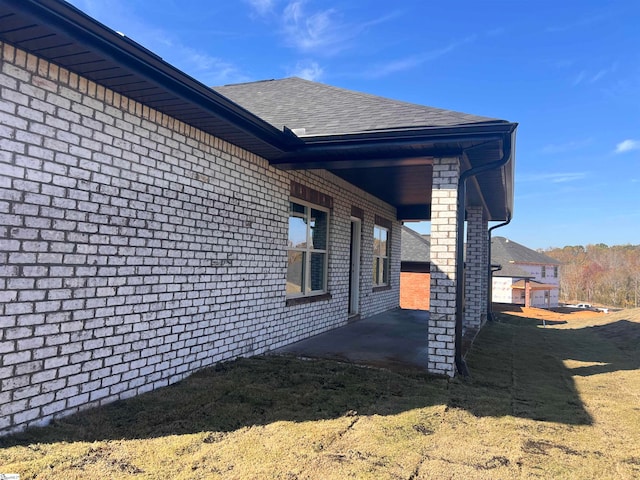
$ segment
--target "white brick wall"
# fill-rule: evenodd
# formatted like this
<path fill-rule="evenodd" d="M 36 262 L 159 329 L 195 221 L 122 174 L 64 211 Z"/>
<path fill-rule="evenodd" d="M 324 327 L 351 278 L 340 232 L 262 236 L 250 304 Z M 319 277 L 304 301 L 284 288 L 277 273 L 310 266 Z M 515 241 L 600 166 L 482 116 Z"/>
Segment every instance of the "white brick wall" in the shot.
<path fill-rule="evenodd" d="M 465 329 L 476 330 L 481 327 L 486 316 L 487 288 L 486 290 L 487 262 L 486 253 L 488 238 L 488 229 L 483 217 L 483 207 L 477 206 L 467 207 L 467 234 L 465 264 L 465 304 L 464 325 Z"/>
<path fill-rule="evenodd" d="M 347 321 L 350 214 L 352 205 L 364 210 L 361 276 L 361 315 L 366 316 L 399 306 L 400 227 L 396 222 L 392 231 L 391 290 L 372 293 L 372 262 L 373 218 L 377 214 L 393 221 L 396 210 L 325 171 L 285 172 L 271 168 L 265 160 L 8 45 L 1 45 L 0 89 L 0 434 L 45 422 L 90 406 L 124 398 L 175 382 L 195 370 L 234 357 L 257 354 L 343 324 Z M 332 196 L 329 263 L 329 300 L 287 307 L 285 300 L 286 249 L 289 184 L 293 180 Z"/>
<path fill-rule="evenodd" d="M 456 283 L 457 185 L 461 167 L 457 158 L 435 158 L 433 168 L 433 180 L 430 247 L 430 272 L 431 278 L 430 301 L 430 312 L 428 332 L 428 368 L 431 373 L 455 376 L 455 337 Z"/>

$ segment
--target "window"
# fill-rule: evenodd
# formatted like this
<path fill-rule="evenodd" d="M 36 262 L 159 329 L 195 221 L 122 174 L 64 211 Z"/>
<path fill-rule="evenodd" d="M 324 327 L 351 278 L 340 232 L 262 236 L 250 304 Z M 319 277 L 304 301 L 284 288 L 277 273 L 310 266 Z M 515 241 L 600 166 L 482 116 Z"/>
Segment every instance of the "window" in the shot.
<path fill-rule="evenodd" d="M 327 284 L 328 238 L 328 226 L 329 214 L 327 209 L 296 201 L 290 203 L 289 221 L 287 283 L 286 290 L 288 297 L 296 297 L 321 294 L 326 292 Z"/>
<path fill-rule="evenodd" d="M 545 278 L 546 276 L 546 266 L 542 265 L 544 266 L 541 266 L 541 278 Z"/>
<path fill-rule="evenodd" d="M 373 245 L 374 249 L 373 256 L 373 282 L 374 286 L 389 285 L 389 229 L 375 224 L 374 229 L 374 240 Z"/>
<path fill-rule="evenodd" d="M 553 274 L 554 278 L 558 278 L 558 266 L 554 266 L 553 269 L 554 269 Z"/>

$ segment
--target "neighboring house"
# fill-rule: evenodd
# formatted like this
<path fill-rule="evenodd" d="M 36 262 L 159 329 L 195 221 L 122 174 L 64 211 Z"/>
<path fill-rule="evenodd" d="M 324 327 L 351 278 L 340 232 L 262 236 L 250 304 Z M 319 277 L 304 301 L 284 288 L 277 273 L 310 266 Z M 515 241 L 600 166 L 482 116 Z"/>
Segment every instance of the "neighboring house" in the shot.
<path fill-rule="evenodd" d="M 429 263 L 430 251 L 429 236 L 420 234 L 406 226 L 402 226 L 401 237 L 401 262 L 400 285 L 400 307 L 407 309 L 429 310 L 430 286 L 430 261 Z"/>
<path fill-rule="evenodd" d="M 492 291 L 492 301 L 498 303 L 505 303 L 544 308 L 552 308 L 558 306 L 560 280 L 559 275 L 560 262 L 546 255 L 523 246 L 504 237 L 492 237 L 491 259 L 492 264 L 501 266 L 499 270 L 493 272 Z"/>
<path fill-rule="evenodd" d="M 458 313 L 456 291 L 466 291 L 466 312 L 479 311 L 487 300 L 486 255 L 489 222 L 512 218 L 515 123 L 395 101 L 297 79 L 261 82 L 211 89 L 181 72 L 141 46 L 60 0 L 0 0 L 0 434 L 174 383 L 194 371 L 220 361 L 259 354 L 346 324 L 350 318 L 367 317 L 399 306 L 402 220 L 431 220 L 431 311 L 425 344 L 428 354 L 427 369 L 435 374 L 454 376 L 460 352 L 458 337 L 464 322 L 483 323 L 480 314 L 463 319 Z M 456 255 L 455 240 L 466 225 L 475 254 L 467 257 L 467 290 L 455 281 L 463 265 Z M 475 174 L 463 189 L 462 178 Z M 455 206 L 463 198 L 461 213 Z"/>

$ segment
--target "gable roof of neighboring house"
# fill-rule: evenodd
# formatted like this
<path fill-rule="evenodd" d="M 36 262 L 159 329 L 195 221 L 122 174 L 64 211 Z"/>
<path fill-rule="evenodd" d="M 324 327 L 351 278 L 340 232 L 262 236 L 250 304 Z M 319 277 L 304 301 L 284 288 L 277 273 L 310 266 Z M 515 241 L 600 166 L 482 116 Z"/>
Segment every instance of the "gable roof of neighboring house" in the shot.
<path fill-rule="evenodd" d="M 545 265 L 560 265 L 560 262 L 544 254 L 531 249 L 509 239 L 504 237 L 493 237 L 491 241 L 491 257 L 492 263 L 500 264 L 504 267 L 509 264 L 522 264 Z"/>
<path fill-rule="evenodd" d="M 213 87 L 216 91 L 224 95 L 279 129 L 290 128 L 300 137 L 348 134 L 423 127 L 455 126 L 500 121 L 495 119 L 399 101 L 336 87 L 295 77 L 281 79 Z"/>
<path fill-rule="evenodd" d="M 500 270 L 493 271 L 493 277 L 500 277 L 519 278 L 526 279 L 535 278 L 535 276 L 527 272 L 513 263 L 501 263 L 492 258 L 492 265 L 500 265 Z"/>
<path fill-rule="evenodd" d="M 405 226 L 402 226 L 401 235 L 401 262 L 430 263 L 430 242 L 425 239 L 421 234 Z"/>

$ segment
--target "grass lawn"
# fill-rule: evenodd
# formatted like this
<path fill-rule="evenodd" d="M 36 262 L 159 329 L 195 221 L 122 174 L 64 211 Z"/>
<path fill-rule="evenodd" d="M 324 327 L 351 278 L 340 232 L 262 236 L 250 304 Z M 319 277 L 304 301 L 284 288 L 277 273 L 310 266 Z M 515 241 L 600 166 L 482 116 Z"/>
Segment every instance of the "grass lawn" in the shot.
<path fill-rule="evenodd" d="M 561 314 L 544 328 L 539 320 L 504 314 L 481 331 L 467 358 L 473 379 L 449 381 L 413 371 L 389 371 L 331 362 L 278 357 L 242 359 L 197 373 L 178 384 L 125 401 L 55 421 L 55 425 L 0 439 L 0 473 L 21 473 L 21 479 L 217 479 L 463 479 L 563 478 L 570 479 L 640 479 L 640 310 L 629 310 L 608 315 L 563 321 Z"/>

